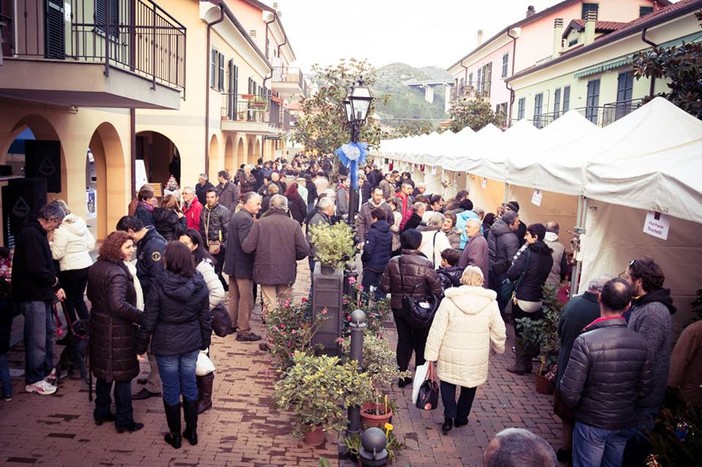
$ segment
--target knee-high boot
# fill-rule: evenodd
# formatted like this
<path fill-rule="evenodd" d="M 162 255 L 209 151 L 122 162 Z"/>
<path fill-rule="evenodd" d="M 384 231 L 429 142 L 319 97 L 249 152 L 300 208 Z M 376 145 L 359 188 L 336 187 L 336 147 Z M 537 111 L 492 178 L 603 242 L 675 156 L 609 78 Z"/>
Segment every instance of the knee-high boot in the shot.
<path fill-rule="evenodd" d="M 181 428 L 181 415 L 180 404 L 172 405 L 174 406 L 168 405 L 164 400 L 164 405 L 169 432 L 164 436 L 164 440 L 173 447 L 177 449 L 181 447 L 182 441 L 180 432 Z"/>
<path fill-rule="evenodd" d="M 198 413 L 200 414 L 208 410 L 212 407 L 212 396 L 214 377 L 214 371 L 204 376 L 197 376 L 198 390 L 199 394 Z"/>
<path fill-rule="evenodd" d="M 184 416 L 186 428 L 182 436 L 187 439 L 191 445 L 197 445 L 198 443 L 197 429 L 198 411 L 198 401 L 196 400 L 190 401 L 185 399 L 183 400 Z"/>
<path fill-rule="evenodd" d="M 517 338 L 515 344 L 515 365 L 506 368 L 509 372 L 521 375 L 528 373 L 531 373 L 532 370 L 531 359 L 527 353 L 524 344 L 523 340 L 521 338 Z"/>

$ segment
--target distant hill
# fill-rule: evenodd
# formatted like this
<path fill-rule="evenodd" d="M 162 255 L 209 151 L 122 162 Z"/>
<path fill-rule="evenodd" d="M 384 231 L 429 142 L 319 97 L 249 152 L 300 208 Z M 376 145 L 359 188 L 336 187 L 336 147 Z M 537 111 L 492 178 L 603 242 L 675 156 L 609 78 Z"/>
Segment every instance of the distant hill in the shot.
<path fill-rule="evenodd" d="M 445 87 L 434 87 L 434 103 L 429 103 L 424 100 L 424 91 L 408 87 L 404 83 L 411 80 L 450 80 L 450 76 L 445 70 L 434 67 L 415 68 L 404 63 L 394 63 L 378 68 L 376 84 L 370 90 L 376 98 L 387 96 L 387 102 L 378 99 L 376 108 L 376 112 L 380 118 L 382 126 L 388 129 L 395 129 L 402 132 L 413 131 L 429 132 L 437 128 L 439 122 L 449 117 L 444 111 L 444 103 Z"/>

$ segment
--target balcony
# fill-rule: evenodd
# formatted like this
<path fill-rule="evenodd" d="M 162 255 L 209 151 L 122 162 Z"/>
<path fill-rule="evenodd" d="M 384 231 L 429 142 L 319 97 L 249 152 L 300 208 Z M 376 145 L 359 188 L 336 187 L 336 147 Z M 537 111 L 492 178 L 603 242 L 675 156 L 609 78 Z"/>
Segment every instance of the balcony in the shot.
<path fill-rule="evenodd" d="M 0 96 L 15 99 L 69 107 L 160 108 L 179 109 L 181 94 L 185 94 L 186 28 L 151 0 L 27 0 L 22 2 L 0 2 L 0 33 L 2 41 L 4 63 L 0 75 Z M 6 10 L 1 7 L 15 4 L 17 10 Z"/>
<path fill-rule="evenodd" d="M 266 95 L 221 93 L 223 101 L 221 127 L 222 131 L 230 131 L 251 133 L 267 135 L 278 135 L 290 129 L 290 112 L 284 108 L 280 97 L 275 95 L 270 96 Z"/>
<path fill-rule="evenodd" d="M 604 127 L 625 116 L 637 109 L 644 103 L 642 98 L 632 100 L 608 103 L 602 106 L 592 107 L 581 107 L 573 109 L 579 112 L 589 120 L 599 126 Z M 561 116 L 564 112 L 558 112 L 554 113 L 548 113 L 529 119 L 537 128 L 542 128 L 552 123 Z"/>
<path fill-rule="evenodd" d="M 272 88 L 286 98 L 294 96 L 307 96 L 307 90 L 306 85 L 302 71 L 298 68 L 295 68 L 280 66 L 273 67 Z"/>

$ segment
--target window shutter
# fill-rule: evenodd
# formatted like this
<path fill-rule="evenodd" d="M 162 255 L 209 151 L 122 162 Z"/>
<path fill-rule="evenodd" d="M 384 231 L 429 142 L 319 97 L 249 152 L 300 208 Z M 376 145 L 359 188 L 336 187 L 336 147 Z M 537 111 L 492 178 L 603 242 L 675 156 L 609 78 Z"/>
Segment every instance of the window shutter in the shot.
<path fill-rule="evenodd" d="M 62 2 L 55 0 L 47 0 L 46 5 L 45 32 L 45 58 L 54 59 L 65 59 L 65 51 L 64 8 Z"/>

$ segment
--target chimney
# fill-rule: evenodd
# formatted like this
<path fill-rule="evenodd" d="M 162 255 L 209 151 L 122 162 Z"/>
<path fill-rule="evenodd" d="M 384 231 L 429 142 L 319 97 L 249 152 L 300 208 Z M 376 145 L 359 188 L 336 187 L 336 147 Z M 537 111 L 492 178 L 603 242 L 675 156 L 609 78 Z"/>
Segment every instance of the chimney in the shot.
<path fill-rule="evenodd" d="M 527 18 L 532 16 L 536 13 L 535 8 L 534 6 L 530 5 L 527 10 L 526 15 Z"/>
<path fill-rule="evenodd" d="M 562 37 L 564 29 L 564 22 L 563 18 L 556 18 L 554 21 L 553 51 L 552 58 L 557 58 L 560 54 L 562 50 L 563 46 L 563 39 Z"/>
<path fill-rule="evenodd" d="M 583 44 L 588 45 L 594 42 L 595 38 L 595 33 L 597 17 L 597 12 L 592 10 L 587 11 L 585 19 L 584 36 Z"/>
<path fill-rule="evenodd" d="M 483 43 L 483 30 L 477 30 L 477 45 L 475 46 L 480 47 Z"/>

